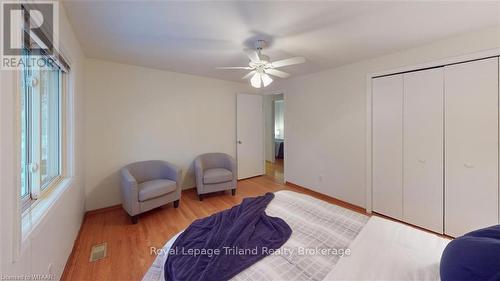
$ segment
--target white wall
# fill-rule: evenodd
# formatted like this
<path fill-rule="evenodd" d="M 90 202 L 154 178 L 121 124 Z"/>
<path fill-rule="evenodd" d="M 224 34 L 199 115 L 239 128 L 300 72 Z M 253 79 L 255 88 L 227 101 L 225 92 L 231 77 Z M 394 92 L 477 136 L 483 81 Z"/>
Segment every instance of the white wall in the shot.
<path fill-rule="evenodd" d="M 366 195 L 365 182 L 366 102 L 366 79 L 368 73 L 427 62 L 438 59 L 489 49 L 500 47 L 500 27 L 492 27 L 475 32 L 447 39 L 406 51 L 321 72 L 279 81 L 270 91 L 282 91 L 285 95 L 285 126 L 286 138 L 285 161 L 285 174 L 286 180 L 360 206 L 365 206 Z"/>
<path fill-rule="evenodd" d="M 128 164 L 135 161 L 158 159 L 170 161 L 183 169 L 183 188 L 194 187 L 192 163 L 196 155 L 207 152 L 223 152 L 235 156 L 236 144 L 236 93 L 252 91 L 247 84 L 231 82 L 104 61 L 89 59 L 86 63 L 85 126 L 86 166 L 86 209 L 90 210 L 121 203 L 118 170 Z"/>
<path fill-rule="evenodd" d="M 28 274 L 48 274 L 48 267 L 52 262 L 52 271 L 56 280 L 60 277 L 72 248 L 83 218 L 84 208 L 83 168 L 82 133 L 82 119 L 83 69 L 82 71 L 84 57 L 78 42 L 66 17 L 64 9 L 60 5 L 60 37 L 63 53 L 71 60 L 72 74 L 75 84 L 74 99 L 75 119 L 75 156 L 76 160 L 74 172 L 75 176 L 73 184 L 63 193 L 59 199 L 46 214 L 27 239 L 23 247 L 18 261 L 13 264 L 13 237 L 15 229 L 14 220 L 16 206 L 17 186 L 14 167 L 16 146 L 14 139 L 15 130 L 14 126 L 16 114 L 15 109 L 15 94 L 14 71 L 0 70 L 0 85 L 1 89 L 0 102 L 0 130 L 1 134 L 0 143 L 0 209 L 0 254 L 1 268 L 0 272 L 1 276 Z"/>

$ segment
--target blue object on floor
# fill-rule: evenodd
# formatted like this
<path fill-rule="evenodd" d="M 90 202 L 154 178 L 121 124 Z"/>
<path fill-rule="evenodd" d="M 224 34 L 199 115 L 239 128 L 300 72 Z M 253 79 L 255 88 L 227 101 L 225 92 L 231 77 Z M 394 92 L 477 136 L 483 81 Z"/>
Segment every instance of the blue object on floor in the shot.
<path fill-rule="evenodd" d="M 442 281 L 500 281 L 500 225 L 494 226 L 474 231 L 457 238 L 450 242 L 445 249 L 442 255 L 440 266 L 440 275 Z"/>
<path fill-rule="evenodd" d="M 241 204 L 232 208 L 195 221 L 177 238 L 169 252 L 164 268 L 165 280 L 170 281 L 182 280 L 203 281 L 211 281 L 228 280 L 272 252 L 268 250 L 275 250 L 281 247 L 290 237 L 292 230 L 285 221 L 280 218 L 268 216 L 265 212 L 268 203 L 274 198 L 274 194 L 268 192 L 266 195 L 253 198 L 245 198 Z M 214 254 L 208 253 L 202 251 L 210 251 Z"/>

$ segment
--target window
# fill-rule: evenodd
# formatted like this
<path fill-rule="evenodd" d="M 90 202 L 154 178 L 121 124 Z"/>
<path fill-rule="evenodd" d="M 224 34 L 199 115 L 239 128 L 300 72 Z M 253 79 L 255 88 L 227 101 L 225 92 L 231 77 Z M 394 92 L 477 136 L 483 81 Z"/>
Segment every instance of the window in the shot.
<path fill-rule="evenodd" d="M 37 54 L 38 63 L 25 68 L 21 71 L 20 111 L 21 143 L 21 165 L 20 169 L 21 181 L 21 196 L 23 210 L 27 208 L 41 196 L 55 183 L 60 180 L 62 168 L 62 116 L 63 82 L 64 73 L 57 63 L 50 57 Z M 30 60 L 31 53 L 29 49 L 25 47 L 24 55 L 26 60 Z"/>

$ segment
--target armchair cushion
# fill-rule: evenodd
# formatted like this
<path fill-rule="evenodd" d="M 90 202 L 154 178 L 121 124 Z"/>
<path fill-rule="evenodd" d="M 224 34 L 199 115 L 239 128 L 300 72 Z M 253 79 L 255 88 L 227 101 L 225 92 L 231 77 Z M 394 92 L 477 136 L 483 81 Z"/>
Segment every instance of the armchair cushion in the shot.
<path fill-rule="evenodd" d="M 230 170 L 223 168 L 211 168 L 213 169 L 208 169 L 203 172 L 203 183 L 206 184 L 214 184 L 232 181 L 233 179 L 233 174 Z"/>
<path fill-rule="evenodd" d="M 153 180 L 144 182 L 138 185 L 139 193 L 139 201 L 143 202 L 144 201 L 148 200 L 165 195 L 176 190 L 177 186 L 175 181 L 164 179 Z"/>

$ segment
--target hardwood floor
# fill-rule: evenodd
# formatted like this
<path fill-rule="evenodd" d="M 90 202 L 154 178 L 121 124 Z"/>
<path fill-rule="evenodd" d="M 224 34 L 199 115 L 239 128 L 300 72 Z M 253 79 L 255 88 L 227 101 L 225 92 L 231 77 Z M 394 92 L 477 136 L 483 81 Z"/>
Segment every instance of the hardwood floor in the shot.
<path fill-rule="evenodd" d="M 284 183 L 284 163 L 283 159 L 276 159 L 274 163 L 267 161 L 266 162 L 266 175 L 270 176 L 270 177 L 274 178 L 275 182 L 280 183 Z"/>
<path fill-rule="evenodd" d="M 239 181 L 236 196 L 231 196 L 229 191 L 208 195 L 202 202 L 198 201 L 195 189 L 183 191 L 179 209 L 175 209 L 171 204 L 141 215 L 137 224 L 131 224 L 128 215 L 119 207 L 112 207 L 98 212 L 88 213 L 85 218 L 72 253 L 68 261 L 61 280 L 140 280 L 151 265 L 155 257 L 151 252 L 150 247 L 161 248 L 166 242 L 178 232 L 187 227 L 193 220 L 207 216 L 238 204 L 245 198 L 285 189 L 308 194 L 317 198 L 364 213 L 364 209 L 360 208 L 292 184 L 280 184 L 276 178 L 266 175 L 245 180 Z M 89 262 L 90 250 L 92 245 L 107 242 L 107 258 L 93 262 Z"/>

